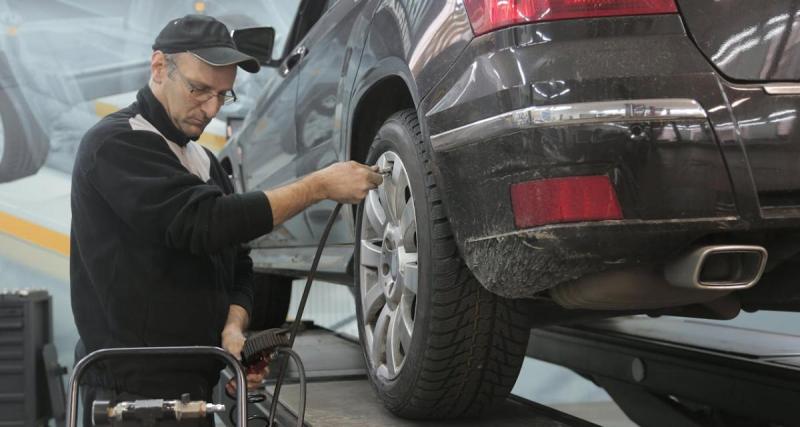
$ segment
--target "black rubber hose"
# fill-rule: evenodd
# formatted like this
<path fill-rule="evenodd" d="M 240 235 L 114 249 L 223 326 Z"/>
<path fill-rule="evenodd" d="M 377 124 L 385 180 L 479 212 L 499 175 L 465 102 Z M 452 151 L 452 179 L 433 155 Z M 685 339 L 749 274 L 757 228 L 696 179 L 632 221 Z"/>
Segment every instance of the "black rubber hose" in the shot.
<path fill-rule="evenodd" d="M 280 347 L 280 351 L 284 351 L 291 355 L 297 364 L 301 379 L 301 410 L 299 411 L 298 426 L 302 426 L 304 421 L 305 405 L 305 375 L 302 363 L 299 357 L 292 349 L 301 322 L 302 316 L 318 266 L 319 261 L 327 240 L 329 233 L 342 206 L 342 203 L 338 203 L 330 215 L 323 233 L 320 239 L 304 289 L 303 294 L 292 327 L 289 339 L 289 347 Z M 269 415 L 269 421 L 268 426 L 272 427 L 273 425 L 281 388 L 285 375 L 288 364 L 288 358 L 285 358 L 281 364 L 277 381 L 274 390 Z"/>
<path fill-rule="evenodd" d="M 285 353 L 293 359 L 296 365 L 299 375 L 300 393 L 298 415 L 298 426 L 303 426 L 306 407 L 307 386 L 304 366 L 300 357 L 299 354 L 289 347 L 278 347 L 277 350 L 280 353 Z"/>

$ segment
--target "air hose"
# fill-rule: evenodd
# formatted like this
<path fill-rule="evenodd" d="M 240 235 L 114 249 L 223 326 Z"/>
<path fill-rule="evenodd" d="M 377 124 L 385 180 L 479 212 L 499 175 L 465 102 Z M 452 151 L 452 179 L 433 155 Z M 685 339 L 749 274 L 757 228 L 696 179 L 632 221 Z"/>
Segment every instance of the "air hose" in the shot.
<path fill-rule="evenodd" d="M 330 215 L 318 245 L 288 339 L 285 336 L 285 330 L 277 329 L 270 329 L 249 337 L 243 351 L 243 362 L 252 365 L 259 362 L 266 363 L 266 350 L 273 349 L 278 352 L 286 353 L 289 357 L 284 358 L 279 369 L 278 377 L 274 388 L 267 427 L 273 426 L 281 389 L 288 365 L 288 358 L 292 358 L 296 365 L 299 373 L 300 389 L 300 398 L 298 414 L 298 426 L 303 427 L 306 405 L 306 383 L 304 367 L 298 354 L 292 350 L 293 345 L 299 330 L 303 314 L 313 281 L 315 277 L 322 252 L 326 244 L 329 234 L 343 204 L 338 202 Z M 391 166 L 377 170 L 383 177 L 391 173 Z"/>
<path fill-rule="evenodd" d="M 300 396 L 297 425 L 302 427 L 304 422 L 306 403 L 306 382 L 304 366 L 299 356 L 292 348 L 299 329 L 311 286 L 315 277 L 321 255 L 334 222 L 341 208 L 342 204 L 338 202 L 329 217 L 326 226 L 320 239 L 296 314 L 290 331 L 283 329 L 270 329 L 253 334 L 248 338 L 242 351 L 242 363 L 252 371 L 262 371 L 269 362 L 274 353 L 284 353 L 287 357 L 282 360 L 278 372 L 269 413 L 268 426 L 273 426 L 281 389 L 286 373 L 290 357 L 295 362 L 299 374 Z M 256 403 L 266 399 L 265 394 L 253 393 L 248 396 L 248 403 Z M 259 419 L 266 420 L 260 416 L 248 417 L 248 421 Z M 290 336 L 285 336 L 288 331 Z"/>
<path fill-rule="evenodd" d="M 341 202 L 337 204 L 330 215 L 325 228 L 319 242 L 297 311 L 294 320 L 288 340 L 288 348 L 284 347 L 279 347 L 283 350 L 287 350 L 298 365 L 298 370 L 300 373 L 300 390 L 301 394 L 300 405 L 298 412 L 298 426 L 303 426 L 304 420 L 306 403 L 305 398 L 306 393 L 305 374 L 300 359 L 292 349 L 295 340 L 299 330 L 303 313 L 318 266 L 321 255 L 334 222 L 342 206 Z M 281 389 L 285 376 L 288 364 L 288 357 L 282 360 L 274 390 L 269 415 L 269 427 L 273 426 Z"/>

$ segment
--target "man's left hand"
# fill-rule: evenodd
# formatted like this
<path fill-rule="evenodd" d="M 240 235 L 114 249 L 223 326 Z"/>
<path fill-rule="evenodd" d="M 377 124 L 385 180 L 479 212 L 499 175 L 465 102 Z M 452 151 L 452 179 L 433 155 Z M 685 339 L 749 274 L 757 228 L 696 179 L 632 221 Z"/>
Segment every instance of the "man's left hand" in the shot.
<path fill-rule="evenodd" d="M 241 353 L 245 343 L 246 339 L 241 329 L 234 326 L 227 326 L 222 333 L 222 344 L 223 348 L 239 360 L 241 360 Z M 270 372 L 267 366 L 261 372 L 247 372 L 246 380 L 248 390 L 254 390 L 260 387 L 264 379 Z M 228 393 L 232 395 L 236 392 L 235 381 L 233 378 L 226 386 Z"/>
<path fill-rule="evenodd" d="M 241 360 L 241 353 L 245 343 L 246 339 L 241 329 L 234 326 L 228 326 L 223 329 L 221 339 L 222 337 L 222 344 L 223 348 L 234 356 L 237 360 Z"/>
<path fill-rule="evenodd" d="M 269 368 L 264 368 L 264 370 L 260 372 L 255 373 L 247 371 L 246 377 L 247 389 L 250 391 L 256 390 L 262 387 L 263 380 L 267 376 L 269 372 Z M 234 395 L 236 391 L 236 384 L 235 379 L 231 379 L 226 385 L 226 389 L 229 395 Z"/>

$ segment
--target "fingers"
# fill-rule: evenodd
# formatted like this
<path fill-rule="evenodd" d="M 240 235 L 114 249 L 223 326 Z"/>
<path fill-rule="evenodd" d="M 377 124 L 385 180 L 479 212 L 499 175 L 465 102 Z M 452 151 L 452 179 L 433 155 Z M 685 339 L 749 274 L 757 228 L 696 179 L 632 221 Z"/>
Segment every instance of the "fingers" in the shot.
<path fill-rule="evenodd" d="M 378 172 L 379 168 L 375 165 L 370 166 L 353 161 L 347 161 L 334 164 L 322 171 L 326 176 L 326 179 L 322 181 L 326 186 L 326 197 L 341 203 L 356 204 L 362 201 L 367 195 L 369 191 L 378 187 L 383 183 L 383 176 Z"/>
<path fill-rule="evenodd" d="M 378 187 L 383 181 L 383 176 L 379 173 L 378 173 L 380 169 L 378 165 L 367 165 L 363 164 L 353 161 L 351 161 L 352 164 L 356 165 L 367 172 L 365 177 L 368 183 L 371 185 L 370 189 Z M 366 194 L 363 195 L 366 196 Z"/>
<path fill-rule="evenodd" d="M 265 367 L 263 371 L 255 372 L 251 372 L 247 373 L 245 378 L 246 386 L 247 390 L 252 391 L 260 388 L 263 384 L 264 379 L 269 373 L 269 368 Z M 228 393 L 232 395 L 236 393 L 236 383 L 235 379 L 231 379 L 225 386 Z"/>
<path fill-rule="evenodd" d="M 383 183 L 383 176 L 375 172 L 370 171 L 367 176 L 368 181 L 374 186 L 371 188 L 376 188 Z"/>

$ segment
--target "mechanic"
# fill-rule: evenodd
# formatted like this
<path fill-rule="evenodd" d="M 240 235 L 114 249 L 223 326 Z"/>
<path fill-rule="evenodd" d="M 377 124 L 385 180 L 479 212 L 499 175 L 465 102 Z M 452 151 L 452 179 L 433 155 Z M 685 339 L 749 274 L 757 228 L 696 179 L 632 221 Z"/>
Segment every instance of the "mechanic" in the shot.
<path fill-rule="evenodd" d="M 251 257 L 242 244 L 267 233 L 308 206 L 325 199 L 356 204 L 383 181 L 375 169 L 353 162 L 339 162 L 275 190 L 235 194 L 232 183 L 214 155 L 195 142 L 223 104 L 237 99 L 232 89 L 238 66 L 250 73 L 259 72 L 259 62 L 237 49 L 224 23 L 203 15 L 190 15 L 170 21 L 156 38 L 151 59 L 151 79 L 138 93 L 135 103 L 101 120 L 82 138 L 72 176 L 71 281 L 72 309 L 81 340 L 75 355 L 110 347 L 220 345 L 238 358 L 245 341 L 244 334 L 253 302 Z M 193 400 L 211 401 L 211 391 L 218 380 L 222 363 L 201 358 L 180 360 L 164 359 L 134 359 L 104 364 L 86 377 L 83 395 L 85 412 L 95 399 L 179 398 L 182 393 L 190 393 Z M 265 373 L 248 375 L 248 386 L 259 385 Z M 86 426 L 92 418 L 84 416 Z"/>

